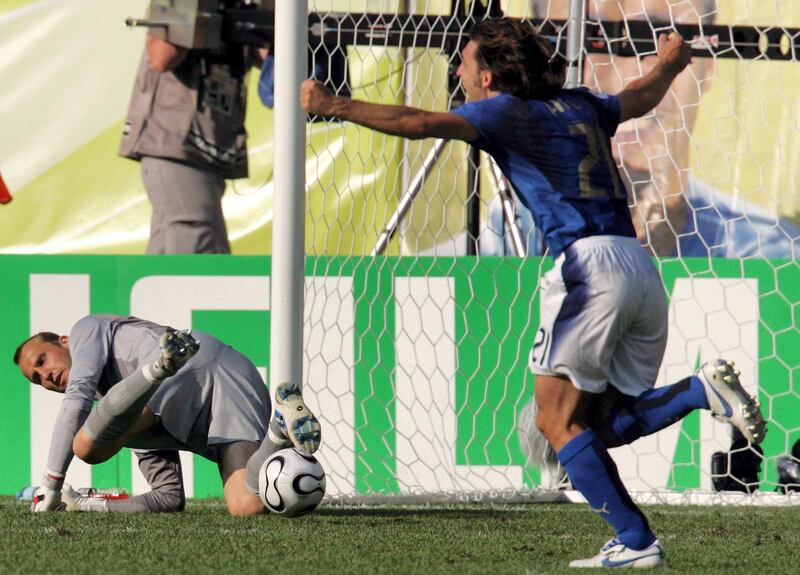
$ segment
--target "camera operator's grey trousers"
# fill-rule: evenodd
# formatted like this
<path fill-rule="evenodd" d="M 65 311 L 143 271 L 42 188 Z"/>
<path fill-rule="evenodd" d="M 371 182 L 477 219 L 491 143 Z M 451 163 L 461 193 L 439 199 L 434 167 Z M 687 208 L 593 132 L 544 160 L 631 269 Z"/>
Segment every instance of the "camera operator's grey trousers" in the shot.
<path fill-rule="evenodd" d="M 150 237 L 147 249 L 147 254 L 208 253 L 231 253 L 221 203 L 225 188 L 225 179 L 211 171 L 163 158 L 144 157 L 141 161 L 141 177 L 153 209 L 151 221 Z"/>

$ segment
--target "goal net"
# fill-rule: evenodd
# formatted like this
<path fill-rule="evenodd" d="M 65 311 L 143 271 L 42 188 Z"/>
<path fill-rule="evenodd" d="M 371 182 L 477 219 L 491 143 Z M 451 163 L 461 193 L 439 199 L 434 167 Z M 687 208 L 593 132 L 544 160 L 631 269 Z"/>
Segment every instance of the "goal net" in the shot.
<path fill-rule="evenodd" d="M 800 437 L 800 397 L 794 385 L 798 371 L 799 223 L 796 167 L 800 162 L 797 103 L 800 92 L 800 9 L 792 3 L 725 0 L 587 0 L 569 28 L 571 2 L 564 0 L 451 1 L 447 0 L 311 0 L 309 47 L 314 77 L 359 99 L 445 111 L 463 102 L 455 73 L 469 28 L 475 18 L 507 16 L 526 20 L 557 44 L 562 56 L 577 48 L 572 77 L 590 88 L 614 93 L 652 67 L 657 34 L 676 29 L 693 43 L 693 61 L 654 112 L 619 127 L 614 142 L 614 157 L 628 186 L 630 206 L 641 241 L 653 251 L 669 298 L 669 339 L 657 386 L 677 382 L 717 356 L 734 360 L 747 390 L 759 396 L 770 430 L 760 450 L 749 446 L 706 412 L 696 412 L 663 431 L 611 452 L 627 487 L 642 501 L 699 503 L 724 501 L 795 502 L 791 486 L 781 495 L 793 468 L 792 449 Z M 332 499 L 366 501 L 512 499 L 559 500 L 573 495 L 532 426 L 533 377 L 526 364 L 540 317 L 538 279 L 552 264 L 531 218 L 490 160 L 464 144 L 432 141 L 408 142 L 347 123 L 318 121 L 308 123 L 304 371 L 305 392 L 324 422 L 322 455 Z"/>

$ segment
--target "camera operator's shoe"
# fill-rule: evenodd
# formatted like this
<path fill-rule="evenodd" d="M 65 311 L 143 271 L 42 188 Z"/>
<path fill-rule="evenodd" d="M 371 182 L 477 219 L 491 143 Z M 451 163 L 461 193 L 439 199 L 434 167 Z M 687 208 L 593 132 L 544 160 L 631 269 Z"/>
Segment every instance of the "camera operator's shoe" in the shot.
<path fill-rule="evenodd" d="M 615 537 L 607 542 L 596 556 L 586 559 L 571 561 L 569 566 L 573 568 L 652 568 L 661 565 L 664 561 L 664 550 L 662 544 L 657 540 L 643 550 L 634 550 L 627 547 Z"/>
<path fill-rule="evenodd" d="M 740 384 L 739 378 L 740 372 L 734 369 L 734 363 L 718 359 L 707 363 L 696 373 L 697 377 L 703 382 L 710 409 L 715 417 L 720 420 L 731 424 L 737 428 L 748 442 L 757 445 L 763 441 L 766 433 L 766 424 L 760 409 L 760 405 L 755 398 L 748 395 Z"/>
<path fill-rule="evenodd" d="M 168 330 L 158 339 L 161 352 L 146 374 L 152 380 L 162 380 L 175 374 L 199 351 L 199 343 L 191 334 L 191 330 Z"/>
<path fill-rule="evenodd" d="M 282 383 L 275 389 L 275 407 L 273 420 L 286 434 L 295 447 L 310 454 L 315 452 L 319 447 L 321 439 L 321 427 L 316 417 L 308 408 L 304 402 L 299 386 L 293 383 Z M 270 422 L 270 438 L 274 440 L 280 435 L 272 431 L 273 423 Z"/>

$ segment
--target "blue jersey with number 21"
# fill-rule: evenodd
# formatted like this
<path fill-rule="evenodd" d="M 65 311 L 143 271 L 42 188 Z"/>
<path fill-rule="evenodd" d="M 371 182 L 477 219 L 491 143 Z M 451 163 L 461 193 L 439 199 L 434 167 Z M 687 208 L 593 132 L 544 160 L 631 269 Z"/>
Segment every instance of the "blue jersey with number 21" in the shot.
<path fill-rule="evenodd" d="M 480 138 L 470 143 L 491 155 L 514 187 L 523 204 L 531 211 L 552 255 L 556 257 L 575 241 L 584 237 L 599 235 L 636 236 L 627 202 L 627 196 L 611 152 L 609 140 L 616 130 L 620 117 L 620 106 L 618 97 L 593 93 L 584 88 L 564 90 L 548 100 L 524 100 L 505 94 L 466 104 L 452 112 L 466 119 L 478 132 Z"/>

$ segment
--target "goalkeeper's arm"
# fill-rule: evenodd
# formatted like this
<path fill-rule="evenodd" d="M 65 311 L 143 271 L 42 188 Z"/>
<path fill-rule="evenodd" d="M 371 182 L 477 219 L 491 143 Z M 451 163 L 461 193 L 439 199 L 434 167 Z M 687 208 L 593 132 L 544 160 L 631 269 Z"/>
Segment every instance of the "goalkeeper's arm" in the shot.
<path fill-rule="evenodd" d="M 66 396 L 62 403 L 53 431 L 46 469 L 42 477 L 39 488 L 31 506 L 31 511 L 36 512 L 58 511 L 63 510 L 61 492 L 67 470 L 73 457 L 72 444 L 73 438 L 88 414 L 91 403 L 87 406 L 81 399 L 75 400 Z"/>

